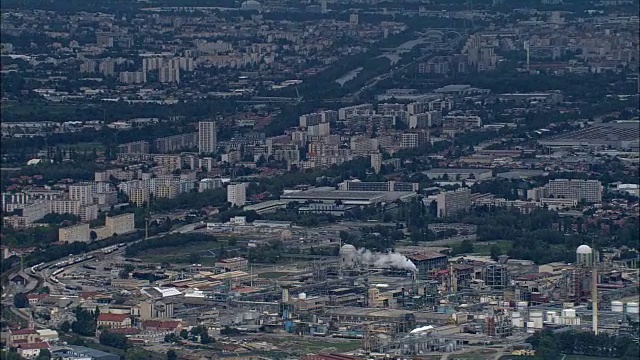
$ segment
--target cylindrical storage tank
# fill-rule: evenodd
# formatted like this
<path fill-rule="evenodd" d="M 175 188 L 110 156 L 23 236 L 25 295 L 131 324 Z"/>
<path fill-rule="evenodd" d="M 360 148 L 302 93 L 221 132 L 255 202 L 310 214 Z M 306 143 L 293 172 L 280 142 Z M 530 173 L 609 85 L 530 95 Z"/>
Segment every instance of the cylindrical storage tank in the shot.
<path fill-rule="evenodd" d="M 619 301 L 612 301 L 611 304 L 611 311 L 614 312 L 622 313 L 623 311 L 623 303 Z"/>
<path fill-rule="evenodd" d="M 519 312 L 513 312 L 511 315 L 511 319 L 512 325 L 513 327 L 522 328 L 523 326 L 523 321 L 524 321 Z"/>
<path fill-rule="evenodd" d="M 530 314 L 530 320 L 533 324 L 533 327 L 537 329 L 542 329 L 544 324 L 543 317 L 543 313 L 541 312 L 533 312 L 531 313 Z"/>
<path fill-rule="evenodd" d="M 528 306 L 528 302 L 526 301 L 521 301 L 517 302 L 517 309 L 519 310 L 526 309 Z"/>
<path fill-rule="evenodd" d="M 546 314 L 546 322 L 551 323 L 553 323 L 556 317 L 557 317 L 557 313 L 554 311 L 547 311 Z"/>
<path fill-rule="evenodd" d="M 565 318 L 574 318 L 576 317 L 576 313 L 575 309 L 566 309 L 562 310 L 562 316 Z"/>
<path fill-rule="evenodd" d="M 301 300 L 305 300 L 307 296 L 306 297 L 306 293 L 302 292 L 304 293 L 300 293 L 298 296 L 299 299 Z"/>
<path fill-rule="evenodd" d="M 627 313 L 630 314 L 639 314 L 639 303 L 635 302 L 629 302 L 631 303 L 627 303 Z"/>

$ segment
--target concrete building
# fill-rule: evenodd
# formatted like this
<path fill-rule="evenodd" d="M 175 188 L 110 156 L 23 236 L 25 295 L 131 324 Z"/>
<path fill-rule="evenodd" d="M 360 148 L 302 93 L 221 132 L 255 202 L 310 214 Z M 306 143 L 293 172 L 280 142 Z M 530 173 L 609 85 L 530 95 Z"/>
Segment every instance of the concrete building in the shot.
<path fill-rule="evenodd" d="M 289 202 L 293 202 L 304 203 L 310 201 L 328 203 L 334 203 L 338 201 L 345 205 L 356 205 L 365 206 L 372 205 L 383 202 L 391 202 L 398 200 L 407 201 L 416 196 L 416 192 L 394 192 L 350 191 L 336 190 L 333 188 L 323 187 L 321 188 L 316 188 L 305 191 L 287 193 L 283 194 L 280 198 Z"/>
<path fill-rule="evenodd" d="M 435 168 L 422 172 L 430 179 L 460 180 L 473 179 L 478 180 L 482 180 L 489 179 L 493 177 L 493 173 L 491 169 L 473 168 Z"/>
<path fill-rule="evenodd" d="M 132 142 L 118 145 L 118 153 L 137 154 L 148 154 L 150 149 L 148 141 L 138 141 L 136 142 Z"/>
<path fill-rule="evenodd" d="M 210 154 L 216 152 L 217 144 L 216 123 L 213 121 L 208 121 L 204 122 L 199 122 L 198 141 L 198 149 L 199 153 Z"/>
<path fill-rule="evenodd" d="M 226 271 L 246 271 L 248 268 L 248 260 L 244 258 L 240 257 L 233 258 L 229 258 L 220 260 L 215 263 L 215 267 L 222 269 Z"/>
<path fill-rule="evenodd" d="M 379 153 L 374 153 L 370 155 L 371 168 L 377 173 L 380 173 L 382 165 L 382 154 L 378 152 Z"/>
<path fill-rule="evenodd" d="M 550 180 L 547 186 L 549 195 L 557 198 L 574 199 L 579 201 L 584 200 L 591 203 L 597 203 L 602 201 L 603 188 L 601 182 L 597 180 L 562 179 L 556 179 L 554 180 Z"/>
<path fill-rule="evenodd" d="M 461 188 L 454 191 L 448 191 L 437 195 L 437 214 L 438 218 L 451 216 L 462 211 L 466 211 L 470 208 L 471 202 L 471 193 L 469 188 Z"/>
<path fill-rule="evenodd" d="M 81 205 L 87 205 L 93 203 L 93 197 L 92 184 L 82 183 L 81 184 L 71 185 L 69 187 L 69 198 L 72 200 L 79 201 Z"/>
<path fill-rule="evenodd" d="M 241 206 L 245 205 L 246 201 L 246 186 L 243 182 L 239 184 L 229 184 L 227 187 L 227 202 L 231 203 L 234 206 Z"/>
<path fill-rule="evenodd" d="M 128 213 L 110 217 L 108 215 L 105 219 L 105 226 L 110 229 L 111 234 L 123 234 L 131 232 L 135 230 L 134 213 Z"/>
<path fill-rule="evenodd" d="M 201 180 L 200 180 L 198 184 L 198 192 L 201 192 L 212 189 L 222 188 L 222 180 L 219 178 L 206 178 Z"/>
<path fill-rule="evenodd" d="M 198 132 L 194 132 L 190 133 L 182 134 L 167 137 L 159 138 L 154 141 L 154 150 L 159 153 L 167 153 L 189 149 L 192 149 L 198 146 Z"/>
<path fill-rule="evenodd" d="M 60 228 L 59 230 L 58 241 L 63 242 L 70 243 L 78 241 L 81 242 L 88 242 L 90 239 L 90 235 L 89 224 L 85 223 L 67 227 Z"/>
<path fill-rule="evenodd" d="M 419 191 L 419 183 L 398 182 L 394 181 L 382 182 L 363 182 L 359 180 L 347 180 L 342 183 L 338 185 L 340 190 L 351 191 L 381 191 L 386 192 L 393 191 L 406 192 Z"/>
<path fill-rule="evenodd" d="M 103 313 L 99 313 L 97 320 L 97 327 L 103 327 L 111 329 L 126 328 L 131 328 L 131 319 L 129 314 L 119 314 Z"/>

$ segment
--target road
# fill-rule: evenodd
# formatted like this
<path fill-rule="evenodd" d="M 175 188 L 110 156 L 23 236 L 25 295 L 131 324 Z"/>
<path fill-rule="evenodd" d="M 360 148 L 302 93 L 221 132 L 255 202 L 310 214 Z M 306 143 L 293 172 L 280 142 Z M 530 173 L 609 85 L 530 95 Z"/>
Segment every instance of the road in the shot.
<path fill-rule="evenodd" d="M 360 89 L 354 93 L 350 95 L 346 96 L 343 102 L 355 102 L 359 100 L 361 94 L 365 91 L 375 87 L 379 82 L 387 79 L 391 77 L 396 73 L 401 73 L 408 68 L 435 55 L 431 52 L 428 53 L 417 58 L 406 64 L 396 68 L 392 67 L 387 73 L 379 75 L 374 78 L 370 80 Z M 456 44 L 451 47 L 458 47 L 464 38 L 461 36 L 451 41 Z"/>

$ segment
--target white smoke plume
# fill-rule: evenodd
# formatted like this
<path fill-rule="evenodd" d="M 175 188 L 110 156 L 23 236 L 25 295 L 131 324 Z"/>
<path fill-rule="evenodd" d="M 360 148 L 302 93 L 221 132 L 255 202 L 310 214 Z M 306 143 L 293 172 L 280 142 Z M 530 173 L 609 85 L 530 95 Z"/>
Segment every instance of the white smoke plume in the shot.
<path fill-rule="evenodd" d="M 402 254 L 389 252 L 385 254 L 381 253 L 374 253 L 366 249 L 360 249 L 351 255 L 350 262 L 382 268 L 396 268 L 408 270 L 413 272 L 417 272 L 417 268 L 414 263 Z"/>

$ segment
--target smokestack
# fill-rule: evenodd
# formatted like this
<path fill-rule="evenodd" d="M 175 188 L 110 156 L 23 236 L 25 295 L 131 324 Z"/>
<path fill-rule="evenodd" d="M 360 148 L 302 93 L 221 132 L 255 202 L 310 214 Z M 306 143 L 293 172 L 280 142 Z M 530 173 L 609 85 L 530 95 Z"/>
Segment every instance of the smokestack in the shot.
<path fill-rule="evenodd" d="M 597 270 L 595 267 L 592 272 L 592 309 L 593 313 L 592 320 L 593 332 L 596 336 L 598 333 L 598 302 L 597 281 L 598 283 L 597 276 Z"/>

